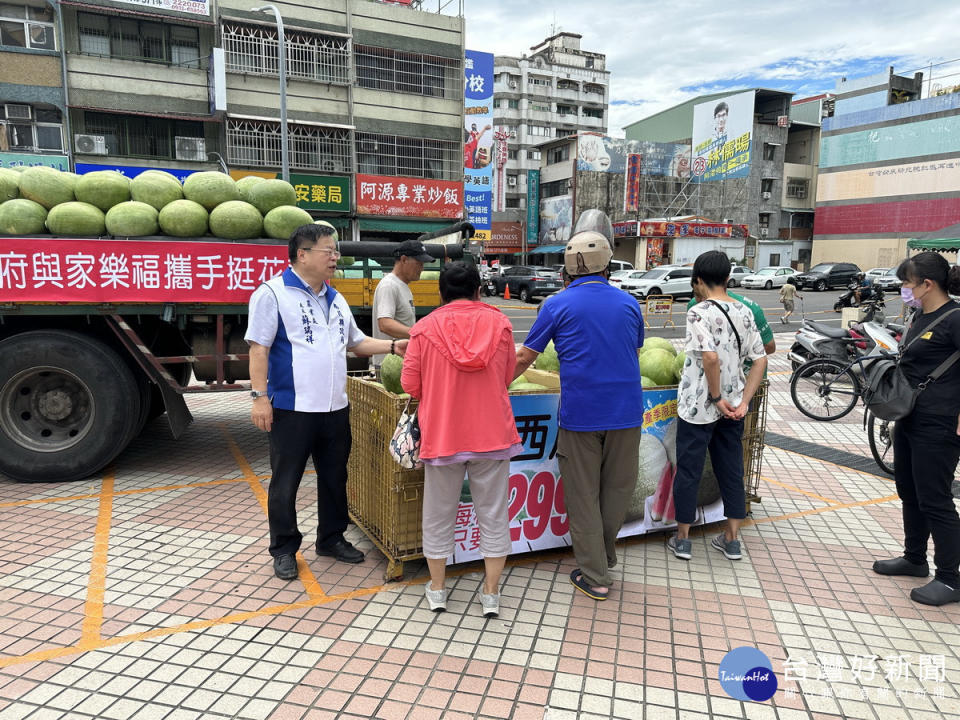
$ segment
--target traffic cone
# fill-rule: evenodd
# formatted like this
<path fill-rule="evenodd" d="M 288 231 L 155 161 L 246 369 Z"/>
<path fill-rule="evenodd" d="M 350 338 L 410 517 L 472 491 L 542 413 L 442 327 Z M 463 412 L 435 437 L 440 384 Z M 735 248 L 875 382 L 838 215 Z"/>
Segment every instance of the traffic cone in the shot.
<path fill-rule="evenodd" d="M 504 290 L 504 294 L 503 296 L 505 300 L 509 300 L 511 297 L 509 288 L 509 284 L 506 284 Z"/>

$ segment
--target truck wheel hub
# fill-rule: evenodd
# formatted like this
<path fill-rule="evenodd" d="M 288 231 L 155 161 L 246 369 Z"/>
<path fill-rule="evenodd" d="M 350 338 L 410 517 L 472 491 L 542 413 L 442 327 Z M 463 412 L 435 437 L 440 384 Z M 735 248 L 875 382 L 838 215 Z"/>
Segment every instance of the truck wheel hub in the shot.
<path fill-rule="evenodd" d="M 57 421 L 63 420 L 70 415 L 73 409 L 73 402 L 69 394 L 63 390 L 59 389 L 43 393 L 38 402 L 38 408 L 45 418 L 50 420 Z"/>

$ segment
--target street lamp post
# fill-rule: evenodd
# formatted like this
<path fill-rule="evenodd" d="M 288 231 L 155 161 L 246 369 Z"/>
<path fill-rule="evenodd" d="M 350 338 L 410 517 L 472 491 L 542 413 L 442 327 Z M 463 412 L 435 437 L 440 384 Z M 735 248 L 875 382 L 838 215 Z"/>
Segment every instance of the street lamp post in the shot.
<path fill-rule="evenodd" d="M 272 12 L 276 22 L 278 33 L 278 65 L 280 84 L 281 159 L 281 174 L 283 180 L 289 182 L 288 132 L 287 119 L 286 86 L 286 60 L 284 26 L 279 10 L 273 3 L 251 9 L 255 12 Z"/>

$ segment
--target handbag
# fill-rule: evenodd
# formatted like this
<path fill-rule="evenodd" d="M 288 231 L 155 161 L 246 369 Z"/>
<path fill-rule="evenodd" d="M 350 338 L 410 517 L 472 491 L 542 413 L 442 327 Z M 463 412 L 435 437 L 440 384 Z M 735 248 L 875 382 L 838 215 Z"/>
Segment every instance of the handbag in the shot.
<path fill-rule="evenodd" d="M 941 377 L 960 357 L 960 350 L 955 352 L 931 372 L 929 376 L 915 388 L 911 386 L 900 365 L 904 352 L 922 335 L 918 334 L 910 342 L 903 346 L 896 358 L 884 358 L 874 361 L 865 372 L 864 402 L 867 410 L 878 418 L 889 421 L 899 420 L 909 415 L 913 410 L 918 396 L 928 385 Z M 930 333 L 937 324 L 960 308 L 955 308 L 943 314 L 927 327 L 924 334 Z"/>
<path fill-rule="evenodd" d="M 417 410 L 410 411 L 410 401 L 409 398 L 399 418 L 394 432 L 389 444 L 389 451 L 394 460 L 405 469 L 411 470 L 423 467 L 420 458 L 421 434 L 417 416 Z"/>

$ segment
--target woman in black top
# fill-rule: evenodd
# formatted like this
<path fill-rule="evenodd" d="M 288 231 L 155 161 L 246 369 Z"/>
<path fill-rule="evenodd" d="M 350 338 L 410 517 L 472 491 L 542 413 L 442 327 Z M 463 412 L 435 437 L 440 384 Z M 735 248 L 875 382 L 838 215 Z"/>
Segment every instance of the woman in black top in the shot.
<path fill-rule="evenodd" d="M 955 362 L 938 380 L 919 393 L 912 413 L 896 423 L 894 437 L 895 479 L 898 494 L 902 501 L 905 540 L 903 557 L 874 562 L 873 571 L 885 575 L 928 576 L 927 542 L 933 536 L 935 576 L 932 581 L 911 591 L 911 599 L 919 603 L 937 606 L 960 601 L 960 522 L 953 498 L 952 485 L 960 453 L 960 362 Z M 960 349 L 960 312 L 950 312 L 960 308 L 947 294 L 960 294 L 960 268 L 951 266 L 938 253 L 924 252 L 903 262 L 897 270 L 897 277 L 903 281 L 902 294 L 905 304 L 920 308 L 902 343 L 918 338 L 905 352 L 900 367 L 913 387 L 918 386 L 942 363 Z M 933 322 L 948 313 L 932 330 L 926 330 Z"/>

